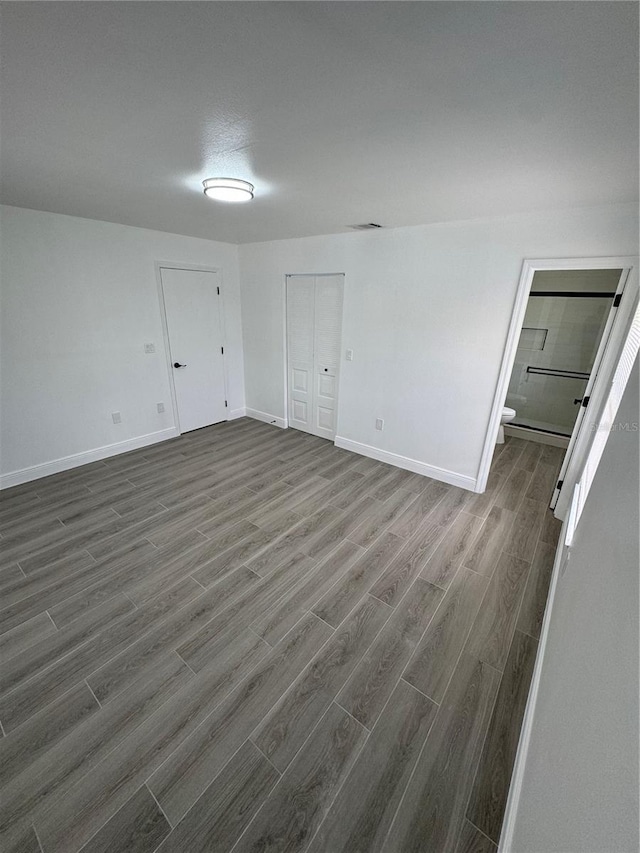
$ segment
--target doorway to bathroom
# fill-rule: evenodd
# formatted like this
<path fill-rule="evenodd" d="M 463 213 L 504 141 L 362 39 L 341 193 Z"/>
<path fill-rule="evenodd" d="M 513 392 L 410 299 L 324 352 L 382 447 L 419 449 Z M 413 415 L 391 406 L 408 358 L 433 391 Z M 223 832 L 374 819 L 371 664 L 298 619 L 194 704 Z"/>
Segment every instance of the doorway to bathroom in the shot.
<path fill-rule="evenodd" d="M 564 518 L 574 484 L 578 479 L 598 427 L 607 392 L 627 338 L 638 299 L 638 258 L 609 258 L 536 260 L 524 261 L 477 482 L 478 491 L 484 490 L 504 406 L 514 409 L 515 415 L 505 431 L 526 440 L 539 441 L 567 448 L 551 503 L 557 517 Z"/>
<path fill-rule="evenodd" d="M 519 338 L 505 402 L 516 414 L 504 433 L 567 447 L 581 409 L 589 405 L 586 391 L 606 327 L 611 326 L 613 305 L 622 273 L 621 269 L 590 270 L 543 270 L 535 272 Z"/>

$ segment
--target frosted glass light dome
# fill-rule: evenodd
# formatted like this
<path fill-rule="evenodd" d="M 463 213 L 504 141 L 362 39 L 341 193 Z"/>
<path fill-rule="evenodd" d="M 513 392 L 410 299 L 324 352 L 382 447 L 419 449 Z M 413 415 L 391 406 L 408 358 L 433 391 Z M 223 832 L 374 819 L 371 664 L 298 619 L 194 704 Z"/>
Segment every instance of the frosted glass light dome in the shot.
<path fill-rule="evenodd" d="M 253 193 L 254 187 L 251 183 L 242 180 L 229 178 L 212 178 L 203 181 L 204 191 L 206 196 L 215 200 L 230 202 L 243 202 L 250 201 L 254 197 Z"/>

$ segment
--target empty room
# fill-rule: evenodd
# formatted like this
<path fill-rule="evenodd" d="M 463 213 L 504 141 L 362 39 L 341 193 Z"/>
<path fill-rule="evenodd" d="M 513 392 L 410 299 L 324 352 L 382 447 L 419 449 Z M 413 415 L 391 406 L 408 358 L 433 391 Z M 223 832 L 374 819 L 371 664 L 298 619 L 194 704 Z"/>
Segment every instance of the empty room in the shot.
<path fill-rule="evenodd" d="M 634 2 L 269 2 L 50 2 L 0 1 L 0 849 L 5 853 L 637 853 L 639 847 L 639 222 L 638 5 Z"/>

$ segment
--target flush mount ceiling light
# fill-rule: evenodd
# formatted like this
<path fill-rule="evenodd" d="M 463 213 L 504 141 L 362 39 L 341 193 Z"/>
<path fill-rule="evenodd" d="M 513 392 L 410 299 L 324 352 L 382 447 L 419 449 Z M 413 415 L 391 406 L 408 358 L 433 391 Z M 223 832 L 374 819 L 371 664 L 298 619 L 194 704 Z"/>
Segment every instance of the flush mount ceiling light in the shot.
<path fill-rule="evenodd" d="M 210 198 L 216 200 L 230 202 L 245 202 L 254 198 L 253 194 L 254 186 L 250 183 L 242 180 L 229 178 L 211 178 L 203 181 L 204 191 L 205 195 Z"/>

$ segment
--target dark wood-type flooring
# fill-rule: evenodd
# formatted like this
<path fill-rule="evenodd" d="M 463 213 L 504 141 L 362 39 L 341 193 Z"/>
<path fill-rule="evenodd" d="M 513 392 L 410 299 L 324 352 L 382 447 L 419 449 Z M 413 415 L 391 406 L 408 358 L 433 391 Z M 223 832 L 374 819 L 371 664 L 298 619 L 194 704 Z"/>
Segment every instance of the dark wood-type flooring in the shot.
<path fill-rule="evenodd" d="M 214 853 L 254 851 L 488 853 L 496 848 L 543 615 L 559 526 L 547 508 L 560 461 L 560 450 L 514 439 L 497 448 L 487 493 L 478 495 L 338 449 L 324 440 L 242 418 L 8 490 L 0 495 L 0 724 L 0 846 L 8 853 L 116 853 Z"/>

